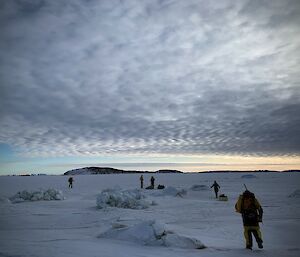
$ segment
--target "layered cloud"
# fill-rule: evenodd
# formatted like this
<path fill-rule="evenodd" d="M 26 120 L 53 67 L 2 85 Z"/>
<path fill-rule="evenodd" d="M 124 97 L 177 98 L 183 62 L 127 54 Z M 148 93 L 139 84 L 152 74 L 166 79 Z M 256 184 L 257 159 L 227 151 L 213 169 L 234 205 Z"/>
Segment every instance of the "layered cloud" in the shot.
<path fill-rule="evenodd" d="M 9 144 L 23 156 L 37 156 L 97 155 L 118 153 L 217 154 L 261 155 L 299 155 L 300 149 L 300 79 L 299 75 L 300 61 L 300 7 L 298 1 L 152 1 L 78 0 L 74 1 L 16 0 L 2 2 L 0 8 L 1 39 L 0 44 L 0 91 L 0 142 Z"/>

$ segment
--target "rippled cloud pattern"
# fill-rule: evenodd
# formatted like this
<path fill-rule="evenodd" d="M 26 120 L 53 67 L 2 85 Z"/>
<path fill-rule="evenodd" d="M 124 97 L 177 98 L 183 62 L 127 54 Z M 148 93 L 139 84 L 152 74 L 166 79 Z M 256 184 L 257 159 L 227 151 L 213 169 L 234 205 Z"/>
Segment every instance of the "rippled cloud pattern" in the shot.
<path fill-rule="evenodd" d="M 80 155 L 84 156 L 119 153 L 148 154 L 216 154 L 284 156 L 299 156 L 300 144 L 300 1 L 226 1 L 132 0 L 127 1 L 115 0 L 63 0 L 59 1 L 41 0 L 6 0 L 0 2 L 0 142 L 11 145 L 21 156 L 57 156 Z"/>

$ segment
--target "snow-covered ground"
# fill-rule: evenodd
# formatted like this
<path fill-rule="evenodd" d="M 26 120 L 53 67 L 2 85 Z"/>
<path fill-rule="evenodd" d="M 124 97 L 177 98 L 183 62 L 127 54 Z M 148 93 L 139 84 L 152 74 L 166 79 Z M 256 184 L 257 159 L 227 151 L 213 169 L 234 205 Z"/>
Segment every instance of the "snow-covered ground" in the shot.
<path fill-rule="evenodd" d="M 266 257 L 277 257 L 300 256 L 300 174 L 284 173 L 255 174 L 255 177 L 243 177 L 244 174 L 155 174 L 156 184 L 165 184 L 166 190 L 136 190 L 139 186 L 139 174 L 99 175 L 82 175 L 74 176 L 74 189 L 68 189 L 67 176 L 5 177 L 0 177 L 0 257 L 70 257 L 88 257 L 92 256 L 111 257 L 138 257 L 155 256 L 170 257 L 183 256 L 187 257 L 198 256 L 204 257 L 209 256 L 235 257 L 259 255 Z M 244 183 L 254 192 L 264 208 L 264 220 L 261 226 L 264 242 L 264 249 L 259 251 L 255 244 L 253 251 L 245 250 L 241 217 L 234 211 L 234 205 L 239 194 L 244 191 Z M 210 187 L 215 179 L 221 185 L 221 192 L 228 196 L 228 201 L 217 201 Z M 144 174 L 146 187 L 150 182 L 150 174 Z"/>

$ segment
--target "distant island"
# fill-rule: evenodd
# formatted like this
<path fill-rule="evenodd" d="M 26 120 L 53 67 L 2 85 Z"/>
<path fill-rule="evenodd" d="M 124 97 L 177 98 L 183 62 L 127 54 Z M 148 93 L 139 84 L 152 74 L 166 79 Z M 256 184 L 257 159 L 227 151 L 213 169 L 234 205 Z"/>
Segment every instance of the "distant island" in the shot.
<path fill-rule="evenodd" d="M 80 168 L 67 171 L 62 175 L 85 175 L 106 174 L 133 174 L 140 173 L 138 174 L 145 173 L 155 173 L 166 174 L 170 173 L 174 174 L 187 173 L 182 171 L 169 169 L 162 169 L 155 171 L 145 171 L 129 170 L 125 170 L 108 167 L 83 167 L 85 168 Z M 267 173 L 286 172 L 300 172 L 300 170 L 286 170 L 282 171 L 262 170 L 239 171 L 227 170 L 221 170 L 217 171 L 211 171 L 193 172 L 196 173 L 251 173 L 255 172 L 256 173 Z"/>
<path fill-rule="evenodd" d="M 90 175 L 99 174 L 126 174 L 145 173 L 184 173 L 181 171 L 175 170 L 163 169 L 156 171 L 145 171 L 127 170 L 117 169 L 109 167 L 86 167 L 82 168 L 70 170 L 64 173 L 64 175 L 87 175 L 92 174 Z"/>

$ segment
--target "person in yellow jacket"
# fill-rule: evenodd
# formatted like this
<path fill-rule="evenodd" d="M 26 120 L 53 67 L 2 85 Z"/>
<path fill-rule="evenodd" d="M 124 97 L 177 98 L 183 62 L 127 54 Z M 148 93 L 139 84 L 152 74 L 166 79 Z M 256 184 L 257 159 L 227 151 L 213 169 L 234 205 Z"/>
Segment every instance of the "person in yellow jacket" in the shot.
<path fill-rule="evenodd" d="M 259 202 L 255 197 L 255 195 L 251 192 L 247 190 L 241 195 L 240 195 L 238 200 L 236 204 L 235 203 L 235 208 L 238 213 L 241 213 L 243 221 L 244 229 L 244 235 L 246 243 L 246 248 L 248 249 L 252 249 L 253 242 L 252 239 L 252 234 L 253 234 L 255 238 L 259 248 L 263 248 L 263 242 L 261 233 L 259 225 L 259 222 L 262 222 L 263 210 Z"/>

